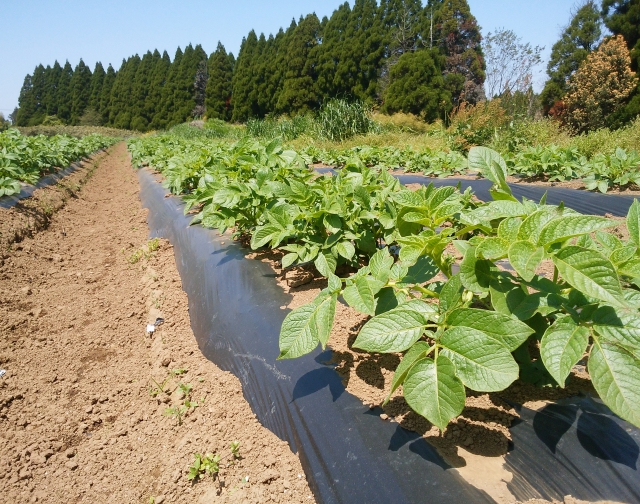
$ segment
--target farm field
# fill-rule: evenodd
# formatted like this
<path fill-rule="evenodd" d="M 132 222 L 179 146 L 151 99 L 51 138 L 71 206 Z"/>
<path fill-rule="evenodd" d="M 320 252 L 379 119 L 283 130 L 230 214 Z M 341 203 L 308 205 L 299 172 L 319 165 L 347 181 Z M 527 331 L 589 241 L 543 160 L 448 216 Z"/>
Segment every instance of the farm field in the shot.
<path fill-rule="evenodd" d="M 32 235 L 22 237 L 7 250 L 4 241 L 0 270 L 0 367 L 7 372 L 0 380 L 0 493 L 10 502 L 151 502 L 197 502 L 208 495 L 220 502 L 309 502 L 310 491 L 298 458 L 275 435 L 260 426 L 243 398 L 239 380 L 220 370 L 200 354 L 190 328 L 187 300 L 175 267 L 172 247 L 164 240 L 149 243 L 145 215 L 138 199 L 138 182 L 128 160 L 125 144 L 120 143 L 68 178 L 67 202 L 37 226 L 31 223 Z M 26 225 L 19 213 L 36 214 L 58 188 L 38 189 L 31 205 L 0 209 L 3 238 Z M 222 454 L 220 477 L 223 490 L 209 477 L 193 487 L 187 477 L 196 452 Z M 164 414 L 168 408 L 183 407 L 186 399 L 192 402 L 180 425 L 176 417 Z M 162 316 L 166 322 L 151 336 L 145 334 L 146 325 Z M 231 465 L 229 446 L 238 439 L 240 458 Z M 185 397 L 178 384 L 190 387 Z"/>
<path fill-rule="evenodd" d="M 339 167 L 333 175 L 313 171 L 319 160 L 311 148 L 297 152 L 278 139 L 262 140 L 250 135 L 209 137 L 205 128 L 184 125 L 171 132 L 136 138 L 97 155 L 82 170 L 4 212 L 0 232 L 7 251 L 1 273 L 5 315 L 1 366 L 10 368 L 3 380 L 4 421 L 18 446 L 34 431 L 43 437 L 16 459 L 6 450 L 6 463 L 17 469 L 2 481 L 17 496 L 43 499 L 40 488 L 61 489 L 47 479 L 50 458 L 62 485 L 85 473 L 90 484 L 76 496 L 80 500 L 98 497 L 115 461 L 132 469 L 119 500 L 163 497 L 178 502 L 216 495 L 259 502 L 268 496 L 286 503 L 311 496 L 299 461 L 284 443 L 257 423 L 234 377 L 217 369 L 201 355 L 189 327 L 185 300 L 168 241 L 147 240 L 144 211 L 140 209 L 134 168 L 147 166 L 161 173 L 164 186 L 185 202 L 193 224 L 211 228 L 246 248 L 247 259 L 266 261 L 279 277 L 278 284 L 291 298 L 280 335 L 280 359 L 297 358 L 327 344 L 333 351 L 331 362 L 347 390 L 371 408 L 382 407 L 381 418 L 420 434 L 466 482 L 500 503 L 515 501 L 504 481 L 512 476 L 503 469 L 512 439 L 510 429 L 520 416 L 513 403 L 536 410 L 555 400 L 596 394 L 621 417 L 638 425 L 638 406 L 633 378 L 637 364 L 635 336 L 639 203 L 632 204 L 627 220 L 581 215 L 567 208 L 514 198 L 507 183 L 513 164 L 489 148 L 472 148 L 468 154 L 364 146 L 323 152 L 321 163 Z M 468 179 L 484 178 L 493 184 L 492 201 L 480 202 L 470 190 L 416 184 L 404 187 L 394 176 L 434 162 L 460 163 Z M 191 486 L 188 476 L 194 453 L 226 450 L 239 439 L 241 460 L 219 471 L 224 491 L 213 481 Z M 41 368 L 41 384 L 25 388 L 12 374 Z M 29 402 L 29 394 L 50 387 L 62 403 Z M 265 462 L 242 454 L 245 445 L 279 453 Z M 425 392 L 419 388 L 428 383 L 429 365 L 448 388 Z M 471 332 L 478 341 L 466 350 L 451 339 L 456 331 Z M 152 337 L 144 337 L 144 326 L 162 316 L 165 322 Z M 135 470 L 153 459 L 153 478 Z M 11 370 L 11 362 L 26 361 L 20 352 L 28 352 L 27 367 Z M 57 300 L 76 297 L 83 292 L 79 307 Z M 230 427 L 206 433 L 224 417 Z M 57 369 L 71 369 L 71 378 L 61 378 Z M 493 461 L 478 479 L 477 470 Z M 471 370 L 459 372 L 464 361 Z"/>
<path fill-rule="evenodd" d="M 6 1 L 0 8 L 4 23 L 0 89 L 0 497 L 4 502 L 318 504 L 632 504 L 640 501 L 640 0 L 562 0 L 516 4 L 501 0 L 363 0 L 305 3 L 210 3 L 187 7 L 127 5 L 114 2 L 47 5 L 28 10 Z"/>

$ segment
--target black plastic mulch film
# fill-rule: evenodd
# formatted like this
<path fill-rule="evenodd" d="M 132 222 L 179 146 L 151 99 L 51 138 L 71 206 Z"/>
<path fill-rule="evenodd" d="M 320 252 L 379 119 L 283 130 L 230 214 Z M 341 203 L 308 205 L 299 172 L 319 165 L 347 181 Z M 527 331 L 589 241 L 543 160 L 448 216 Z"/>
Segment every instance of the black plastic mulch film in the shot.
<path fill-rule="evenodd" d="M 181 199 L 170 197 L 151 171 L 139 170 L 142 204 L 149 209 L 148 220 L 152 236 L 166 237 L 174 246 L 177 266 L 188 298 L 192 328 L 204 356 L 240 379 L 245 397 L 260 422 L 298 452 L 316 500 L 322 503 L 437 503 L 494 502 L 489 496 L 463 480 L 419 434 L 402 429 L 398 424 L 380 420 L 380 408 L 371 409 L 345 390 L 338 375 L 329 364 L 330 351 L 320 351 L 292 361 L 277 361 L 279 328 L 288 311 L 284 308 L 291 300 L 274 281 L 275 274 L 266 262 L 244 260 L 245 252 L 235 243 L 199 226 L 189 227 L 190 216 L 184 216 Z M 511 428 L 513 442 L 506 457 L 506 469 L 514 475 L 507 488 L 519 500 L 539 498 L 562 500 L 565 495 L 591 501 L 640 502 L 640 476 L 638 472 L 640 431 L 617 417 L 600 403 L 589 398 L 576 398 L 548 405 L 538 412 L 517 405 L 521 417 Z M 604 204 L 591 193 L 550 189 L 548 203 L 563 201 L 569 206 L 586 213 L 595 213 L 601 208 L 615 215 L 624 215 L 632 199 L 607 196 Z M 481 199 L 490 186 L 483 181 L 462 180 L 463 188 L 470 184 Z M 536 200 L 544 193 L 544 188 L 524 188 L 526 197 Z M 424 177 L 402 176 L 403 183 L 433 181 Z M 436 180 L 436 184 L 456 184 L 457 180 Z"/>

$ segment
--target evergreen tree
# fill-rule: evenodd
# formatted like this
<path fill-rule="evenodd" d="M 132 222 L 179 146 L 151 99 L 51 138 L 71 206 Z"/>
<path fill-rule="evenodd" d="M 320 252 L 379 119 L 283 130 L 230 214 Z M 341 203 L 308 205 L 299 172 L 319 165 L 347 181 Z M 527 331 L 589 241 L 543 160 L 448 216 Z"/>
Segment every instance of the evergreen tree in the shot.
<path fill-rule="evenodd" d="M 145 113 L 145 104 L 150 85 L 153 70 L 155 65 L 154 56 L 149 50 L 142 58 L 136 70 L 131 89 L 131 94 L 129 98 L 128 109 L 131 114 L 130 128 L 139 131 L 147 131 L 149 120 Z M 158 59 L 160 56 L 156 50 Z"/>
<path fill-rule="evenodd" d="M 45 101 L 46 111 L 45 115 L 50 116 L 57 116 L 58 111 L 57 100 L 57 91 L 61 75 L 63 70 L 57 60 L 56 60 L 52 68 L 46 72 L 45 83 Z"/>
<path fill-rule="evenodd" d="M 102 118 L 102 123 L 105 124 L 109 121 L 111 93 L 116 76 L 116 72 L 111 64 L 109 64 L 104 78 L 100 96 L 100 100 L 98 110 L 99 113 Z"/>
<path fill-rule="evenodd" d="M 115 128 L 130 129 L 131 125 L 132 115 L 131 98 L 136 72 L 141 60 L 137 54 L 124 61 L 116 75 L 111 93 L 111 97 L 109 107 L 109 124 Z"/>
<path fill-rule="evenodd" d="M 554 104 L 563 98 L 567 91 L 569 78 L 576 72 L 589 53 L 595 49 L 601 38 L 602 32 L 601 27 L 602 23 L 597 5 L 594 0 L 589 0 L 576 11 L 570 23 L 563 31 L 560 39 L 553 45 L 549 62 L 547 68 L 547 73 L 549 77 L 541 94 L 542 105 L 547 113 Z"/>
<path fill-rule="evenodd" d="M 27 74 L 23 82 L 18 101 L 19 105 L 19 109 L 16 118 L 16 122 L 17 126 L 27 126 L 30 120 L 33 116 L 35 114 L 37 105 L 33 93 L 32 78 L 31 74 Z"/>
<path fill-rule="evenodd" d="M 605 24 L 614 35 L 622 35 L 630 51 L 631 63 L 631 69 L 640 76 L 640 2 L 636 0 L 602 0 L 602 13 Z M 632 120 L 640 114 L 640 83 L 637 89 L 632 93 L 630 102 L 610 118 L 611 126 L 618 127 Z"/>
<path fill-rule="evenodd" d="M 429 121 L 444 117 L 445 113 L 450 111 L 452 102 L 451 93 L 447 88 L 442 70 L 446 60 L 438 50 L 423 49 L 419 51 L 404 53 L 390 70 L 390 81 L 382 110 L 387 113 L 403 112 L 415 114 Z"/>
<path fill-rule="evenodd" d="M 91 93 L 91 86 L 92 74 L 90 68 L 80 59 L 79 63 L 76 67 L 71 79 L 71 124 L 78 124 L 80 118 L 89 104 Z"/>
<path fill-rule="evenodd" d="M 225 120 L 230 120 L 232 111 L 231 108 L 232 84 L 234 61 L 233 53 L 228 54 L 222 44 L 218 41 L 216 51 L 210 55 L 208 63 L 208 79 L 206 91 L 206 113 L 208 118 L 213 118 Z"/>
<path fill-rule="evenodd" d="M 154 122 L 156 114 L 160 112 L 162 107 L 163 88 L 164 88 L 169 71 L 171 67 L 171 59 L 165 50 L 161 57 L 158 51 L 154 51 L 154 59 L 155 63 L 149 84 L 149 89 L 145 100 L 144 111 L 144 116 L 149 122 L 149 127 L 156 128 L 157 124 Z"/>
<path fill-rule="evenodd" d="M 294 34 L 298 24 L 293 19 L 287 31 L 280 30 L 273 40 L 273 46 L 269 49 L 270 55 L 263 72 L 265 73 L 265 83 L 263 93 L 262 91 L 264 104 L 258 104 L 258 108 L 256 113 L 259 118 L 266 114 L 276 112 L 283 89 L 287 71 L 287 64 L 290 41 Z"/>
<path fill-rule="evenodd" d="M 97 62 L 94 69 L 92 76 L 90 88 L 90 94 L 89 107 L 98 112 L 100 105 L 100 100 L 102 88 L 104 80 L 106 73 L 101 62 Z"/>
<path fill-rule="evenodd" d="M 254 59 L 253 70 L 255 77 L 255 83 L 252 98 L 256 103 L 258 113 L 258 117 L 262 117 L 275 110 L 281 93 L 280 81 L 275 79 L 273 74 L 275 70 L 278 48 L 276 44 L 276 40 L 271 34 L 267 40 L 262 33 L 258 41 L 257 52 L 259 56 Z"/>
<path fill-rule="evenodd" d="M 67 124 L 71 121 L 73 94 L 72 85 L 73 69 L 67 59 L 61 72 L 56 93 L 57 112 L 57 116 L 63 123 Z"/>
<path fill-rule="evenodd" d="M 336 71 L 344 46 L 350 42 L 347 38 L 347 31 L 351 10 L 349 3 L 345 2 L 336 9 L 331 17 L 324 23 L 323 32 L 323 38 L 318 60 L 318 73 L 317 84 L 318 92 L 321 97 L 336 97 L 340 95 L 335 80 Z"/>
<path fill-rule="evenodd" d="M 364 100 L 370 100 L 375 98 L 379 67 L 385 51 L 383 25 L 375 0 L 356 0 L 353 8 L 350 13 L 345 33 L 345 41 L 338 59 L 334 79 L 334 90 L 337 96 L 354 97 Z"/>
<path fill-rule="evenodd" d="M 597 129 L 610 125 L 610 118 L 621 105 L 637 85 L 638 79 L 630 67 L 630 55 L 622 35 L 617 35 L 609 38 L 602 43 L 597 50 L 588 55 L 585 61 L 570 79 L 568 92 L 565 98 L 567 111 L 565 117 L 568 123 L 580 132 Z"/>
<path fill-rule="evenodd" d="M 628 48 L 631 52 L 631 68 L 637 73 L 640 69 L 640 2 L 637 0 L 603 0 L 602 5 L 602 13 L 605 25 L 615 35 L 619 34 L 623 36 Z"/>
<path fill-rule="evenodd" d="M 196 107 L 194 85 L 197 72 L 202 61 L 206 62 L 207 56 L 205 52 L 199 44 L 194 48 L 189 44 L 185 50 L 179 66 L 172 98 L 173 104 L 173 111 L 167 126 L 170 126 L 184 122 L 191 117 L 191 113 Z"/>
<path fill-rule="evenodd" d="M 433 40 L 446 56 L 446 63 L 444 71 L 446 82 L 452 94 L 453 104 L 457 105 L 463 101 L 475 103 L 485 98 L 483 86 L 485 75 L 485 66 L 481 46 L 481 38 L 480 29 L 475 18 L 471 13 L 467 0 L 429 0 L 426 8 L 429 12 L 433 12 Z M 423 32 L 427 31 L 426 22 Z M 431 26 L 431 20 L 429 20 L 429 31 Z"/>
<path fill-rule="evenodd" d="M 29 120 L 28 125 L 31 126 L 41 124 L 46 116 L 46 107 L 44 103 L 46 90 L 46 71 L 43 65 L 39 64 L 35 69 L 31 80 L 33 100 L 35 107 L 34 113 Z"/>
<path fill-rule="evenodd" d="M 170 122 L 174 111 L 173 96 L 174 92 L 178 85 L 178 77 L 181 61 L 183 57 L 183 53 L 180 47 L 177 48 L 173 61 L 170 66 L 165 83 L 162 90 L 162 95 L 159 106 L 157 109 L 151 124 L 151 129 L 165 129 Z"/>
<path fill-rule="evenodd" d="M 320 102 L 316 87 L 318 59 L 318 46 L 320 42 L 320 22 L 315 14 L 310 14 L 299 22 L 289 42 L 286 63 L 286 71 L 282 91 L 277 106 L 278 111 L 289 114 L 294 114 L 304 112 L 318 108 Z"/>
<path fill-rule="evenodd" d="M 233 110 L 232 119 L 235 121 L 244 121 L 250 118 L 258 116 L 255 104 L 251 103 L 251 94 L 253 83 L 253 77 L 251 73 L 253 60 L 256 56 L 258 41 L 255 31 L 252 30 L 245 39 L 243 38 L 235 67 L 232 83 L 232 87 L 233 91 L 232 96 Z"/>

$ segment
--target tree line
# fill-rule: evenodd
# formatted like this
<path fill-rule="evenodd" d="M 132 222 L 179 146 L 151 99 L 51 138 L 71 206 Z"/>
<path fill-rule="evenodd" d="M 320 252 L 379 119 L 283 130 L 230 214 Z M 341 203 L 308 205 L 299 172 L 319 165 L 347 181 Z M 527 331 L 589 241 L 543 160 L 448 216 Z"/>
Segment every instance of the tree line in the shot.
<path fill-rule="evenodd" d="M 352 8 L 347 1 L 322 21 L 314 13 L 303 17 L 273 35 L 256 34 L 253 30 L 243 39 L 237 59 L 219 43 L 215 51 L 208 56 L 200 45 L 177 50 L 172 60 L 167 52 L 148 52 L 141 57 L 135 55 L 123 61 L 119 69 L 97 63 L 93 71 L 81 60 L 73 69 L 68 60 L 63 66 L 56 62 L 51 66 L 38 65 L 32 74 L 26 76 L 21 90 L 16 118 L 18 125 L 33 125 L 54 121 L 70 124 L 96 124 L 143 131 L 166 128 L 195 116 L 241 121 L 276 114 L 294 115 L 316 109 L 333 98 L 344 98 L 379 104 L 387 112 L 405 111 L 415 113 L 428 120 L 442 117 L 461 101 L 474 103 L 484 98 L 485 66 L 481 46 L 480 29 L 465 0 L 415 0 L 356 0 Z"/>
<path fill-rule="evenodd" d="M 200 45 L 177 50 L 173 58 L 158 50 L 123 60 L 118 70 L 97 63 L 92 72 L 81 59 L 74 69 L 70 64 L 38 65 L 32 74 L 26 76 L 19 98 L 19 110 L 10 116 L 18 125 L 34 125 L 55 121 L 70 124 L 88 124 L 140 130 L 163 129 L 198 116 L 239 122 L 271 115 L 294 115 L 315 110 L 334 97 L 374 104 L 386 113 L 409 112 L 428 120 L 444 118 L 460 103 L 477 103 L 485 100 L 485 78 L 492 97 L 531 91 L 532 67 L 539 63 L 542 48 L 521 44 L 513 32 L 502 29 L 482 40 L 479 27 L 466 0 L 368 0 L 355 0 L 353 8 L 347 1 L 323 20 L 310 13 L 269 37 L 252 31 L 243 39 L 237 59 L 220 44 L 209 56 Z M 640 86 L 636 77 L 640 71 L 640 0 L 585 0 L 575 8 L 571 20 L 552 49 L 547 71 L 549 77 L 538 100 L 544 113 L 561 119 L 579 130 L 624 124 L 640 114 Z M 605 28 L 619 40 L 615 44 L 604 37 Z M 572 117 L 589 118 L 571 123 Z M 629 59 L 630 71 L 623 68 Z M 611 75 L 619 76 L 613 83 Z"/>

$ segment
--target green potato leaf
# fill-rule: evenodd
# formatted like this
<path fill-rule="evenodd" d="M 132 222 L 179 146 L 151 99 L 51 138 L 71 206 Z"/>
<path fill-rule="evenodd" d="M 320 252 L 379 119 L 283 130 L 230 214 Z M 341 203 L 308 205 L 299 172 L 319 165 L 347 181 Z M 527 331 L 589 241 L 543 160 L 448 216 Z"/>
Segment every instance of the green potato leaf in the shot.
<path fill-rule="evenodd" d="M 640 427 L 640 361 L 629 351 L 617 345 L 595 338 L 588 362 L 588 371 L 592 382 L 600 397 L 612 411 L 635 426 Z"/>
<path fill-rule="evenodd" d="M 509 248 L 508 253 L 509 261 L 517 273 L 526 281 L 530 281 L 534 278 L 536 269 L 544 257 L 544 249 L 541 247 L 536 247 L 532 242 L 522 240 L 514 242 Z"/>
<path fill-rule="evenodd" d="M 475 329 L 464 327 L 454 327 L 444 332 L 439 342 L 443 346 L 441 353 L 450 359 L 455 365 L 457 375 L 465 385 L 473 390 L 486 392 L 503 390 L 518 378 L 519 370 L 518 366 L 507 347 L 483 332 Z"/>
<path fill-rule="evenodd" d="M 590 333 L 587 327 L 576 325 L 569 317 L 568 322 L 561 323 L 558 321 L 546 330 L 541 340 L 540 347 L 540 352 L 543 363 L 551 375 L 561 387 L 564 387 L 565 382 L 572 368 L 582 357 L 588 346 Z"/>
<path fill-rule="evenodd" d="M 523 344 L 534 331 L 526 324 L 516 319 L 504 314 L 487 310 L 468 308 L 461 308 L 453 311 L 449 314 L 446 320 L 447 325 L 455 327 L 466 327 L 475 329 L 483 332 L 499 342 L 506 347 L 509 351 L 513 351 Z"/>
<path fill-rule="evenodd" d="M 560 219 L 556 219 L 549 222 L 541 229 L 538 241 L 538 245 L 546 247 L 557 242 L 562 242 L 572 237 L 590 233 L 603 229 L 615 226 L 615 222 L 609 219 L 603 217 L 599 217 L 582 215 L 567 215 Z"/>
<path fill-rule="evenodd" d="M 403 385 L 404 396 L 407 402 L 412 409 L 435 425 L 441 430 L 445 429 L 450 420 L 461 413 L 465 404 L 465 392 L 463 383 L 456 375 L 456 369 L 453 363 L 445 356 L 441 354 L 435 360 L 424 358 L 415 363 L 409 370 Z"/>
<path fill-rule="evenodd" d="M 352 346 L 371 352 L 383 353 L 402 352 L 411 347 L 422 336 L 429 319 L 422 313 L 407 303 L 392 310 L 385 312 L 370 319 L 361 329 Z"/>
<path fill-rule="evenodd" d="M 576 246 L 569 246 L 559 250 L 552 258 L 563 279 L 572 286 L 588 296 L 610 303 L 616 306 L 624 306 L 625 304 L 619 279 L 616 271 L 611 261 L 597 251 Z"/>

